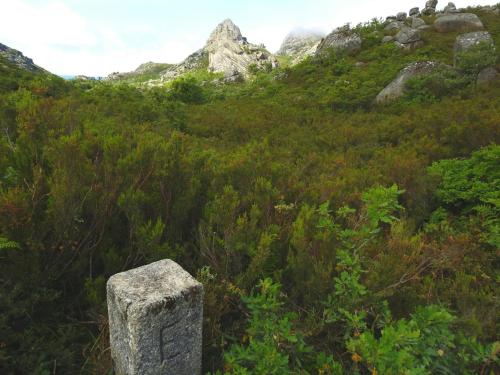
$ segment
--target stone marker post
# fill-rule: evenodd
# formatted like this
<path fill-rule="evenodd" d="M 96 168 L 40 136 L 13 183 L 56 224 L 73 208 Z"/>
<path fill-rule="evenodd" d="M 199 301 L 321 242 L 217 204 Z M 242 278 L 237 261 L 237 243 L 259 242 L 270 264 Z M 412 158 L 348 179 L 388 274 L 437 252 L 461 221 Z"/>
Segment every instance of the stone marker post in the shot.
<path fill-rule="evenodd" d="M 177 264 L 170 260 L 165 260 L 111 276 L 107 284 L 107 296 L 111 351 L 116 375 L 201 375 L 202 322 L 203 312 L 203 286 Z"/>

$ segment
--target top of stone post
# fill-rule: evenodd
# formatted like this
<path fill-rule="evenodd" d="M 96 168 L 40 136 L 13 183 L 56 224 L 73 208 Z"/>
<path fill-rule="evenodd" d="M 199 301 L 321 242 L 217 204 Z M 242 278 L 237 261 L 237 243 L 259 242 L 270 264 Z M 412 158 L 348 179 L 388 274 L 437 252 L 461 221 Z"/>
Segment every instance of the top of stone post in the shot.
<path fill-rule="evenodd" d="M 153 309 L 167 307 L 176 300 L 191 293 L 197 293 L 202 289 L 202 285 L 180 266 L 172 260 L 163 260 L 141 267 L 117 274 L 111 277 L 108 281 L 108 290 L 112 290 L 116 297 L 127 303 L 127 313 L 130 315 L 140 314 L 141 315 L 147 314 Z"/>
<path fill-rule="evenodd" d="M 199 375 L 201 371 L 203 300 L 203 286 L 177 264 L 170 260 L 163 260 L 158 262 L 114 275 L 108 280 L 107 287 L 108 310 L 110 333 L 110 347 L 116 373 L 126 375 Z"/>

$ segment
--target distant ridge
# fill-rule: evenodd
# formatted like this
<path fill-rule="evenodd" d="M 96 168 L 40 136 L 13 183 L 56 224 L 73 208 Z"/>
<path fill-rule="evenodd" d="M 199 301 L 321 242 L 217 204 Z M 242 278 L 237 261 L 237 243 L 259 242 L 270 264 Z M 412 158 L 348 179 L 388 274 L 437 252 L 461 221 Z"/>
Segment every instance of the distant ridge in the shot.
<path fill-rule="evenodd" d="M 32 59 L 25 56 L 19 51 L 9 47 L 1 43 L 0 44 L 0 55 L 8 61 L 14 64 L 18 67 L 22 69 L 27 70 L 34 73 L 47 73 L 49 72 L 35 64 Z"/>

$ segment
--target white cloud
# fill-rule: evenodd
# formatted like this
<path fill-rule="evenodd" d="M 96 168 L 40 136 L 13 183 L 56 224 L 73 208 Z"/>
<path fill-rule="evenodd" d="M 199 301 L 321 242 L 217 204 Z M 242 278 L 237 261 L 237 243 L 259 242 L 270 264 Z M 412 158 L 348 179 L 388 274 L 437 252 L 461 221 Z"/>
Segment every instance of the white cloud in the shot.
<path fill-rule="evenodd" d="M 96 37 L 89 29 L 84 19 L 74 12 L 63 3 L 59 1 L 54 1 L 43 4 L 37 6 L 29 5 L 18 0 L 7 0 L 2 5 L 2 21 L 0 24 L 0 34 L 3 38 L 11 36 L 17 43 L 24 44 L 32 44 L 36 43 L 66 46 L 90 46 L 96 43 Z"/>
<path fill-rule="evenodd" d="M 51 1 L 40 4 L 28 4 L 21 0 L 10 0 L 1 6 L 2 20 L 0 24 L 0 41 L 34 59 L 35 63 L 57 74 L 84 74 L 94 76 L 103 76 L 115 71 L 131 71 L 145 61 L 179 62 L 204 44 L 197 38 L 189 35 L 174 37 L 160 44 L 150 42 L 147 46 L 127 44 L 115 30 L 98 24 L 90 24 L 76 12 L 60 1 Z M 155 34 L 149 25 L 131 24 L 126 31 L 130 34 Z"/>

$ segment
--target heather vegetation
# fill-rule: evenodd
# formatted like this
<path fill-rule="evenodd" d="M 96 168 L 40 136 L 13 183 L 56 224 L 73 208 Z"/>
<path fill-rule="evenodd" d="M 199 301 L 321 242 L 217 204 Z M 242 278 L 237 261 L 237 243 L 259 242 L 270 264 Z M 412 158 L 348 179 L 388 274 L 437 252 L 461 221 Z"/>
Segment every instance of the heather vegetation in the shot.
<path fill-rule="evenodd" d="M 388 105 L 374 105 L 374 98 L 408 62 L 431 60 L 452 64 L 455 35 L 424 31 L 425 46 L 407 51 L 380 42 L 384 34 L 378 21 L 356 27 L 364 40 L 362 50 L 354 55 L 330 54 L 271 71 L 258 71 L 245 83 L 221 84 L 217 76 L 199 72 L 154 89 L 90 81 L 67 82 L 52 76 L 32 75 L 0 60 L 0 374 L 111 373 L 104 283 L 115 273 L 164 258 L 174 259 L 205 285 L 203 364 L 206 373 L 269 374 L 492 374 L 499 372 L 498 303 L 500 224 L 500 82 L 476 86 L 474 64 L 463 67 L 465 75 L 445 70 L 411 81 L 406 96 Z M 498 65 L 500 22 L 498 16 L 477 12 L 497 43 L 496 51 L 473 50 L 463 61 L 477 61 L 472 54 L 493 53 Z"/>

